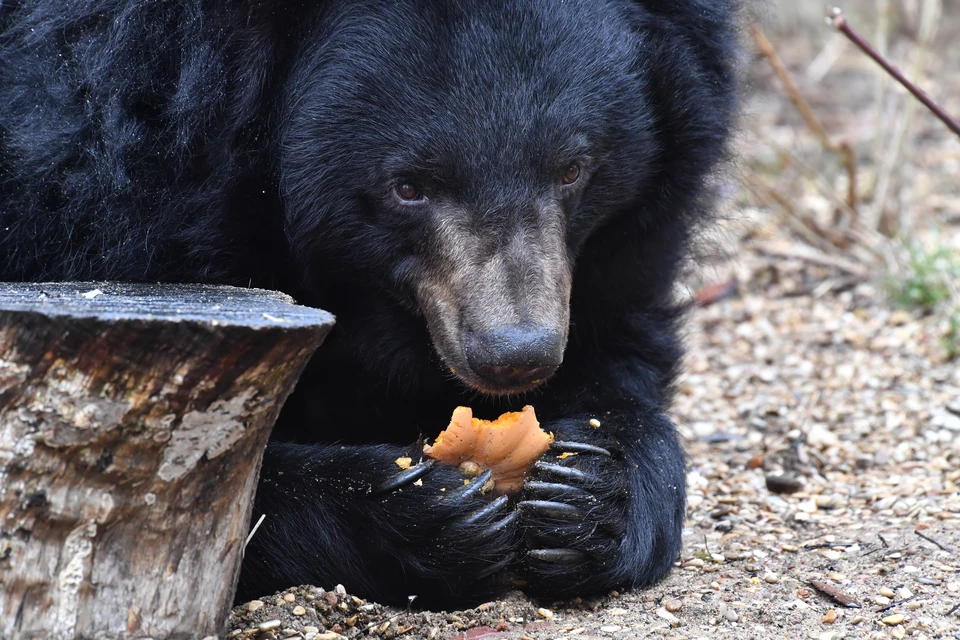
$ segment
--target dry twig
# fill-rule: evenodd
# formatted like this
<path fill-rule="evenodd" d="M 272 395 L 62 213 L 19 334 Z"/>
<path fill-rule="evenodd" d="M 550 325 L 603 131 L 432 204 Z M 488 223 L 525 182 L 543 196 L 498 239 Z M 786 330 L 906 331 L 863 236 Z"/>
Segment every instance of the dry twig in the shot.
<path fill-rule="evenodd" d="M 830 584 L 822 581 L 810 580 L 809 584 L 819 591 L 827 595 L 840 604 L 848 608 L 862 608 L 860 602 L 853 597 L 841 591 L 837 588 Z"/>
<path fill-rule="evenodd" d="M 828 150 L 842 156 L 848 175 L 848 190 L 846 204 L 854 215 L 851 224 L 856 223 L 857 197 L 856 185 L 857 181 L 856 157 L 853 149 L 848 140 L 833 141 L 814 113 L 809 104 L 800 92 L 798 87 L 792 76 L 780 58 L 773 45 L 760 30 L 756 25 L 750 23 L 749 27 L 762 55 L 766 58 L 784 86 L 792 101 L 798 109 L 807 125 L 824 147 Z"/>

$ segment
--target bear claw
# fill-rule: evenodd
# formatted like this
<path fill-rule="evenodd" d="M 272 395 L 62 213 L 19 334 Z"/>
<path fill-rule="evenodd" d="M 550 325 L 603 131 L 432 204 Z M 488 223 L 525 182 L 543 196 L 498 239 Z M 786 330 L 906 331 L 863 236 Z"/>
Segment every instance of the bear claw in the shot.
<path fill-rule="evenodd" d="M 588 559 L 588 555 L 584 552 L 571 549 L 565 549 L 552 548 L 548 549 L 532 549 L 527 552 L 527 556 L 533 559 L 552 564 L 580 564 Z"/>
<path fill-rule="evenodd" d="M 525 483 L 524 488 L 528 493 L 541 495 L 546 498 L 557 499 L 567 498 L 568 499 L 581 499 L 591 501 L 597 500 L 592 494 L 580 488 L 567 484 L 532 480 Z"/>
<path fill-rule="evenodd" d="M 436 461 L 432 459 L 428 459 L 395 475 L 391 478 L 377 486 L 374 490 L 374 494 L 382 494 L 396 490 L 412 483 L 421 478 L 427 473 L 436 465 Z"/>
<path fill-rule="evenodd" d="M 584 483 L 588 480 L 588 475 L 582 471 L 578 469 L 555 464 L 538 461 L 534 467 L 536 470 L 551 474 L 565 480 Z"/>
<path fill-rule="evenodd" d="M 609 457 L 612 455 L 608 449 L 594 445 L 580 442 L 568 441 L 556 441 L 550 444 L 551 449 L 574 453 L 588 453 L 602 455 Z"/>
<path fill-rule="evenodd" d="M 446 493 L 447 500 L 461 502 L 470 499 L 478 493 L 484 493 L 492 479 L 493 475 L 493 471 L 488 469 L 474 479 L 466 481 L 464 485 Z"/>
<path fill-rule="evenodd" d="M 527 500 L 519 503 L 519 506 L 524 509 L 536 512 L 540 516 L 562 520 L 571 521 L 578 521 L 583 519 L 584 513 L 578 508 L 572 505 L 560 502 L 540 500 Z"/>

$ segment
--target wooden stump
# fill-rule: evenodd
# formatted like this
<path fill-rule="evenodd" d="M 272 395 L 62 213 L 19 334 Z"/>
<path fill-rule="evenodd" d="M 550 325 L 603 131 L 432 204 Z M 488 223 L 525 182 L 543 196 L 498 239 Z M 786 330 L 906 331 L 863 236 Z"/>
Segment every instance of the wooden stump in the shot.
<path fill-rule="evenodd" d="M 271 292 L 222 286 L 75 284 L 0 285 L 0 639 L 202 638 L 222 633 L 232 603 L 264 446 L 281 406 L 309 358 L 331 327 L 333 318 L 323 311 L 295 306 L 288 297 Z"/>

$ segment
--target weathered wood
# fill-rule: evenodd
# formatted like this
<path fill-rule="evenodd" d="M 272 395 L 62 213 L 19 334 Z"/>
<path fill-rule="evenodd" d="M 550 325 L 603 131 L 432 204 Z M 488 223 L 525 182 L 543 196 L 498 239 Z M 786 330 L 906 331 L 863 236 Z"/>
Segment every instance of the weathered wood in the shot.
<path fill-rule="evenodd" d="M 81 638 L 200 638 L 222 632 L 233 596 L 263 449 L 281 406 L 305 364 L 332 325 L 332 315 L 293 304 L 288 297 L 272 292 L 227 287 L 76 284 L 0 285 L 0 639 Z"/>

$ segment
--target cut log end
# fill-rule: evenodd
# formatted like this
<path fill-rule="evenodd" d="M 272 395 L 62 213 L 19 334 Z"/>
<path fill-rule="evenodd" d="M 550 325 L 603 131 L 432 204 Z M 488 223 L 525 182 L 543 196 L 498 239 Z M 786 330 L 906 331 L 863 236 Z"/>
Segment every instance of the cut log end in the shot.
<path fill-rule="evenodd" d="M 0 638 L 186 638 L 220 634 L 231 605 L 263 449 L 279 410 L 307 361 L 333 323 L 328 313 L 295 305 L 283 294 L 223 286 L 69 284 L 0 285 Z"/>

